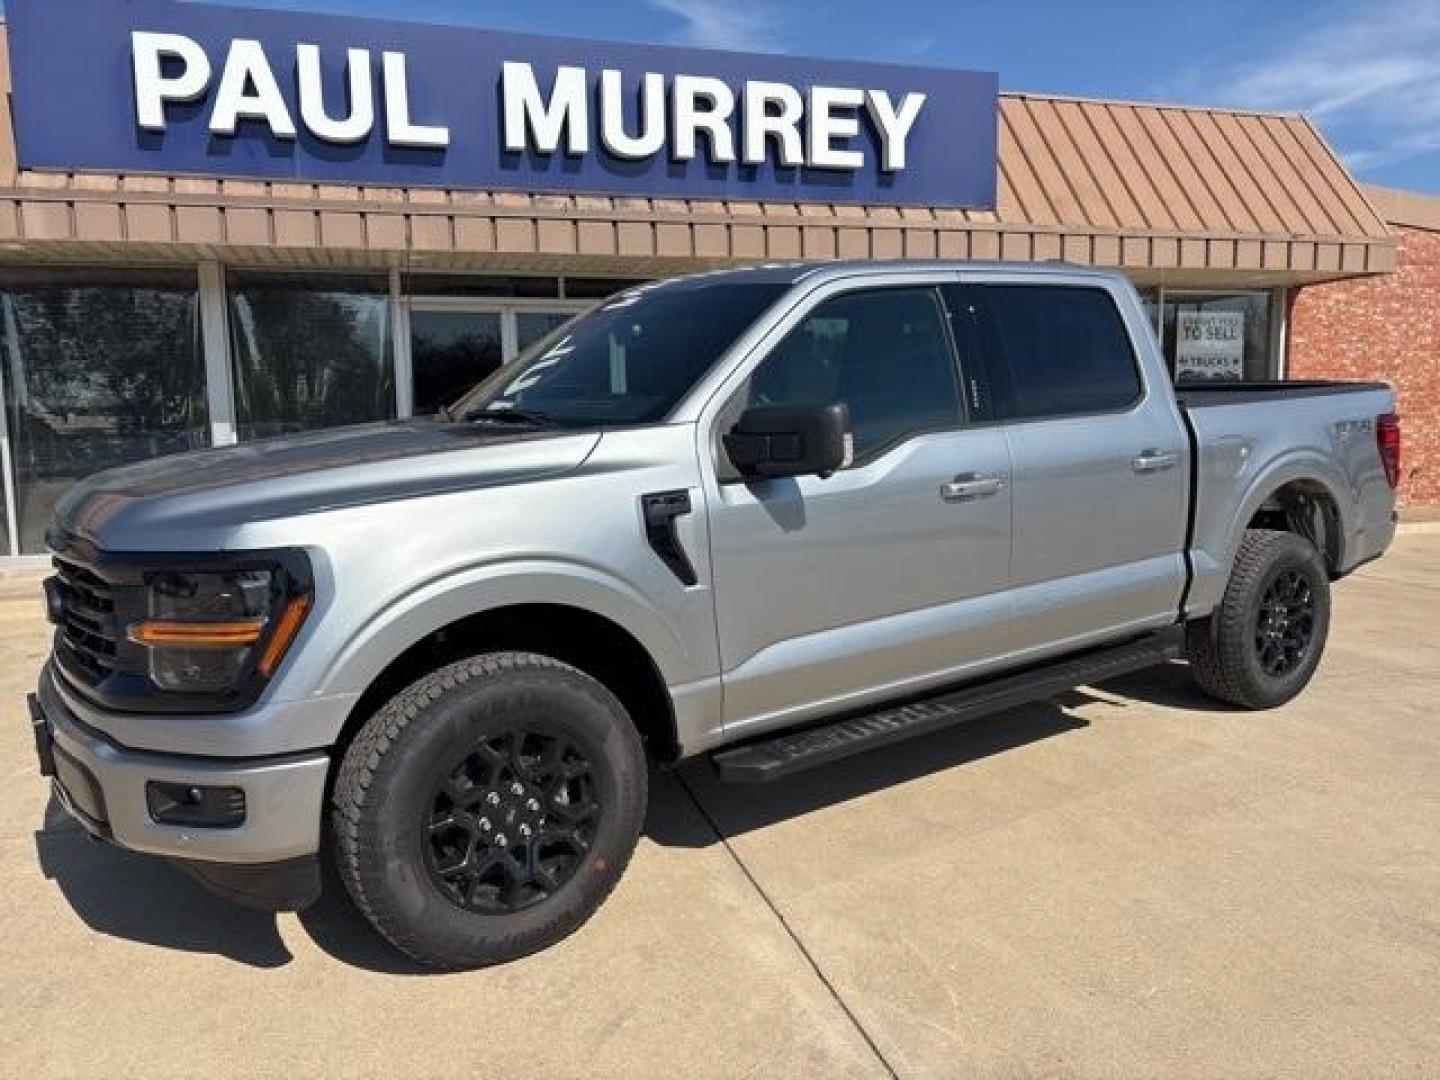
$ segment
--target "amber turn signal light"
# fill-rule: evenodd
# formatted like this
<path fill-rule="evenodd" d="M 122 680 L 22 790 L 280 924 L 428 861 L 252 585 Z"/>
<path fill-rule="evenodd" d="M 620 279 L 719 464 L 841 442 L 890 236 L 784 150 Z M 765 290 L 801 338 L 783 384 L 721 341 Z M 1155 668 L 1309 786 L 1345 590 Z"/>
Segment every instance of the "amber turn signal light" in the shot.
<path fill-rule="evenodd" d="M 129 631 L 130 639 L 140 645 L 155 647 L 230 648 L 252 645 L 259 641 L 265 624 L 263 620 L 241 620 L 221 622 L 194 622 L 149 620 L 132 625 Z"/>
<path fill-rule="evenodd" d="M 302 594 L 291 599 L 281 614 L 258 665 L 259 674 L 267 679 L 274 673 L 308 614 L 312 600 L 310 594 Z"/>

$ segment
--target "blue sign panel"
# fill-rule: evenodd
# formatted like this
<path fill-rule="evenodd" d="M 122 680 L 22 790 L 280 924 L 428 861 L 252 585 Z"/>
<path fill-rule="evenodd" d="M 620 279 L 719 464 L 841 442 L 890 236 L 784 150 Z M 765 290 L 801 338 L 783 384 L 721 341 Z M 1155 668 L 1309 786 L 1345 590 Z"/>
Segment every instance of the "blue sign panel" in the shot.
<path fill-rule="evenodd" d="M 320 182 L 667 196 L 862 202 L 988 208 L 995 202 L 997 78 L 995 74 L 610 43 L 157 0 L 7 0 L 14 114 L 20 162 L 24 168 L 239 176 Z"/>

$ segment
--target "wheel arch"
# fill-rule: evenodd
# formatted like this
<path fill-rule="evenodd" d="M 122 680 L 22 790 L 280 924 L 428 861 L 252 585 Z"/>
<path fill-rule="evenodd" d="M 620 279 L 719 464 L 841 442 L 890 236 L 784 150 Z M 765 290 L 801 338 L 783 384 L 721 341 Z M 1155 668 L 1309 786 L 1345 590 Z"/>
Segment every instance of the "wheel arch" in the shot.
<path fill-rule="evenodd" d="M 1298 450 L 1272 461 L 1242 484 L 1233 479 L 1201 477 L 1198 503 L 1192 511 L 1196 516 L 1196 541 L 1192 551 L 1196 573 L 1186 605 L 1186 617 L 1204 617 L 1219 603 L 1247 529 L 1264 527 L 1298 534 L 1310 541 L 1321 553 L 1331 578 L 1341 576 L 1349 566 L 1348 538 L 1353 535 L 1356 508 L 1342 473 L 1319 452 Z"/>
<path fill-rule="evenodd" d="M 347 693 L 357 698 L 336 734 L 334 756 L 338 761 L 354 732 L 382 701 L 420 676 L 424 670 L 483 650 L 531 651 L 569 663 L 605 684 L 630 711 L 651 755 L 664 761 L 676 756 L 679 744 L 674 703 L 669 687 L 683 683 L 697 662 L 687 654 L 678 634 L 638 593 L 590 568 L 528 564 L 490 567 L 468 573 L 443 577 L 390 602 L 339 650 L 323 680 L 322 693 Z"/>
<path fill-rule="evenodd" d="M 652 760 L 668 762 L 679 756 L 674 710 L 669 691 L 648 650 L 627 629 L 606 617 L 582 608 L 552 603 L 511 604 L 479 611 L 442 625 L 409 645 L 378 670 L 350 710 L 337 737 L 331 759 L 338 763 L 367 719 L 390 698 L 434 670 L 461 659 L 486 652 L 531 652 L 561 661 L 593 677 L 613 693 L 630 715 Z"/>
<path fill-rule="evenodd" d="M 1321 555 L 1331 577 L 1338 577 L 1344 564 L 1345 529 L 1340 502 L 1331 488 L 1324 480 L 1312 476 L 1289 479 L 1261 498 L 1246 521 L 1245 529 L 1266 529 L 1294 533 L 1309 541 Z"/>

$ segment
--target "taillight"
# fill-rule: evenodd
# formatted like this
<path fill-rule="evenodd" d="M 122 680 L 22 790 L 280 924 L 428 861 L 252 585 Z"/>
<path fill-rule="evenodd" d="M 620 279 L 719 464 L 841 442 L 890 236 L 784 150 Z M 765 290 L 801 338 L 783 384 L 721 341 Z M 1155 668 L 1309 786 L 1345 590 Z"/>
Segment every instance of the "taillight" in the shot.
<path fill-rule="evenodd" d="M 1397 487 L 1400 479 L 1401 461 L 1401 440 L 1400 417 L 1395 413 L 1387 413 L 1376 417 L 1376 432 L 1378 451 L 1384 467 L 1389 485 L 1393 488 Z"/>

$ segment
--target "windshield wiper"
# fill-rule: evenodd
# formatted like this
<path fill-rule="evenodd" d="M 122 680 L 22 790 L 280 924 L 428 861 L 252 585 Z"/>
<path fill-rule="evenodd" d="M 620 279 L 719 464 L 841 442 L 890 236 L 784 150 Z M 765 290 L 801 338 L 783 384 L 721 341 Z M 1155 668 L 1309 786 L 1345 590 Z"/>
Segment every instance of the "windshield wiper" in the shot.
<path fill-rule="evenodd" d="M 514 408 L 498 408 L 491 406 L 468 415 L 467 419 L 473 422 L 490 422 L 514 424 L 524 424 L 537 427 L 547 428 L 558 427 L 560 423 L 544 412 Z"/>

